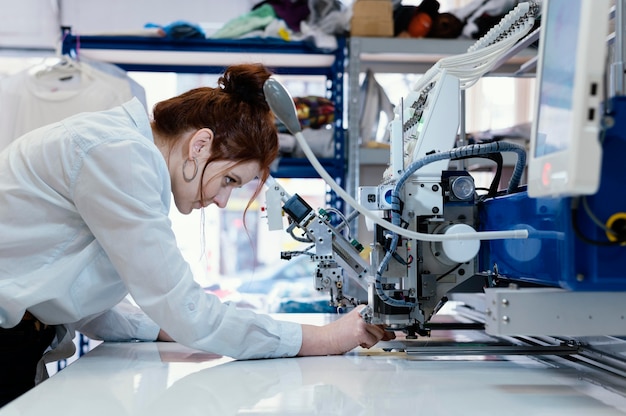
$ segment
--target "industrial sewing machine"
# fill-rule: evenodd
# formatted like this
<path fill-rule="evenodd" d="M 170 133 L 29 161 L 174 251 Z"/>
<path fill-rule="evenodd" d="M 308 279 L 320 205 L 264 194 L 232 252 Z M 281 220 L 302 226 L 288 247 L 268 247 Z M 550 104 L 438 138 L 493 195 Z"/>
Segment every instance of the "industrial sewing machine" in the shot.
<path fill-rule="evenodd" d="M 323 209 L 317 212 L 297 195 L 289 195 L 275 180 L 268 181 L 268 217 L 271 229 L 282 227 L 281 209 L 290 217 L 291 229 L 299 228 L 314 247 L 310 257 L 318 264 L 315 280 L 316 289 L 330 292 L 330 303 L 341 308 L 367 302 L 366 320 L 406 332 L 408 338 L 430 334 L 429 322 L 446 300 L 460 292 L 476 292 L 484 303 L 484 324 L 488 333 L 503 335 L 557 335 L 578 336 L 626 334 L 626 252 L 626 201 L 621 170 L 621 155 L 626 154 L 626 101 L 619 90 L 610 97 L 604 96 L 605 49 L 608 20 L 609 1 L 575 3 L 553 0 L 544 2 L 538 69 L 539 100 L 531 141 L 528 187 L 520 185 L 526 164 L 526 148 L 505 141 L 457 147 L 461 93 L 486 73 L 515 45 L 529 44 L 530 31 L 542 8 L 541 2 L 521 3 L 463 55 L 443 59 L 422 76 L 398 106 L 390 125 L 391 141 L 390 162 L 380 185 L 360 188 L 357 200 L 337 186 L 332 188 L 360 214 L 374 221 L 375 227 L 369 262 L 360 257 L 360 244 L 342 233 L 342 225 L 333 224 Z M 507 190 L 497 190 L 497 179 L 487 193 L 479 195 L 470 172 L 450 168 L 450 161 L 473 157 L 497 158 L 503 152 L 517 153 L 517 163 Z M 278 82 L 270 78 L 264 89 L 271 108 L 297 139 L 302 136 L 291 98 Z M 299 142 L 322 177 L 331 185 L 335 182 L 325 173 L 301 137 Z M 575 73 L 559 85 L 563 67 Z M 554 38 L 560 33 L 569 35 L 569 42 Z"/>

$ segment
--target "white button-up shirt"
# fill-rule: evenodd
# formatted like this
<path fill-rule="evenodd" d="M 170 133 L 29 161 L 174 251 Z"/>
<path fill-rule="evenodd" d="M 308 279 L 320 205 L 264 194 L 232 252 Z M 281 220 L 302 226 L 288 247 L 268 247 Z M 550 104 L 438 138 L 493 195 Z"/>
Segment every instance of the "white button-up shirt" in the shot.
<path fill-rule="evenodd" d="M 296 355 L 301 345 L 302 337 L 300 324 L 280 321 L 223 303 L 213 295 L 207 293 L 195 282 L 190 268 L 179 251 L 168 215 L 171 198 L 170 178 L 164 158 L 155 145 L 146 111 L 137 99 L 108 111 L 80 114 L 31 132 L 16 140 L 0 154 L 0 327 L 15 327 L 27 309 L 46 324 L 63 325 L 103 340 L 155 340 L 160 327 L 179 342 L 190 347 L 238 358 L 284 357 Z M 129 292 L 144 313 L 118 305 Z"/>

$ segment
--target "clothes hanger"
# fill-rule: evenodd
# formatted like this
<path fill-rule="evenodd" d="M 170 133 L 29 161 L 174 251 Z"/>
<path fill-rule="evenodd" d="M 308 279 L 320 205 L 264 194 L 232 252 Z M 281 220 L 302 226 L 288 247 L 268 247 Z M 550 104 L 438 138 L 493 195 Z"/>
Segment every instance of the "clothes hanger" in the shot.
<path fill-rule="evenodd" d="M 72 81 L 76 77 L 80 77 L 82 70 L 80 63 L 67 55 L 60 55 L 54 57 L 44 58 L 44 61 L 34 67 L 32 72 L 38 80 L 65 82 Z"/>
<path fill-rule="evenodd" d="M 68 54 L 61 53 L 62 40 L 56 48 L 56 52 L 54 57 L 45 57 L 42 62 L 34 67 L 31 72 L 37 80 L 64 83 L 68 83 L 72 81 L 80 80 L 83 70 L 79 61 Z"/>

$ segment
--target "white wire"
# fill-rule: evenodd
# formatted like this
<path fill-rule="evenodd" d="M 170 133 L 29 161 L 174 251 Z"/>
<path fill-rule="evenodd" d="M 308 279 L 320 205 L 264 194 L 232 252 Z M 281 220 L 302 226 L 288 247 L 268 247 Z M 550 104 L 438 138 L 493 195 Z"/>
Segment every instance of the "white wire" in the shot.
<path fill-rule="evenodd" d="M 530 10 L 530 3 L 519 3 L 514 9 L 509 12 L 492 28 L 467 50 L 472 51 L 492 43 L 501 35 L 504 30 L 509 30 L 509 26 L 525 16 Z"/>
<path fill-rule="evenodd" d="M 335 182 L 335 181 L 326 171 L 310 148 L 301 131 L 294 133 L 294 135 L 305 155 L 317 172 L 337 194 L 347 203 L 360 213 L 378 225 L 390 231 L 405 237 L 423 241 L 438 242 L 458 240 L 484 240 L 507 239 L 523 239 L 528 238 L 528 230 L 486 231 L 469 233 L 447 234 L 431 234 L 415 232 L 402 228 L 382 219 L 363 207 Z"/>

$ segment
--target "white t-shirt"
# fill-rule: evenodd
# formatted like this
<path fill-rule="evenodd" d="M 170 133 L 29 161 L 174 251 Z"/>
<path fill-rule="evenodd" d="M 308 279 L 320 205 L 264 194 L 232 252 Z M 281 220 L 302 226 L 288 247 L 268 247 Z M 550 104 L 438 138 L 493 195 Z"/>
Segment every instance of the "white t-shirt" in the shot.
<path fill-rule="evenodd" d="M 34 66 L 10 76 L 0 79 L 0 151 L 14 139 L 36 128 L 58 121 L 75 114 L 86 111 L 98 111 L 108 109 L 122 104 L 133 97 L 130 83 L 126 79 L 105 73 L 85 63 L 66 61 L 70 64 L 57 66 L 44 64 Z"/>

